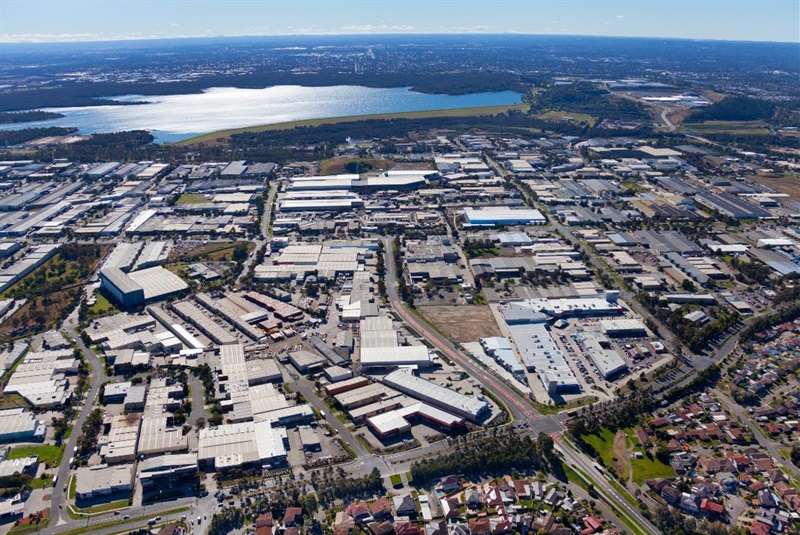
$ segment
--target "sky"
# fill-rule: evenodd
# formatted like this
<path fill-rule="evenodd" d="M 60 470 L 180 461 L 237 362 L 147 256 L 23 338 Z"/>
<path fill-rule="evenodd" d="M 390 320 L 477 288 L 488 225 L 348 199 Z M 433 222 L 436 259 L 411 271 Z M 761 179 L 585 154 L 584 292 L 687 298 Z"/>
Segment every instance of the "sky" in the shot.
<path fill-rule="evenodd" d="M 52 42 L 260 35 L 429 33 L 500 33 L 661 37 L 730 40 L 800 42 L 800 0 L 382 0 L 0 0 L 0 42 Z"/>

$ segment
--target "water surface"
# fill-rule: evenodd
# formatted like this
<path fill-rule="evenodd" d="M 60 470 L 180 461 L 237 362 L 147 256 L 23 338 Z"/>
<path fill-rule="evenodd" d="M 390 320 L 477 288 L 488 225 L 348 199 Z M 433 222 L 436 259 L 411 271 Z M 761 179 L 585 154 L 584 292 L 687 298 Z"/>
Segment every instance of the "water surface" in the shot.
<path fill-rule="evenodd" d="M 63 118 L 24 124 L 0 125 L 0 129 L 17 129 L 44 126 L 76 126 L 81 134 L 104 133 L 131 130 L 148 130 L 155 136 L 157 142 L 169 142 L 219 130 L 312 119 L 361 115 L 518 104 L 522 96 L 511 91 L 460 95 L 425 94 L 412 91 L 408 88 L 371 88 L 360 86 L 335 86 L 321 87 L 275 86 L 262 89 L 248 89 L 225 87 L 211 88 L 199 94 L 154 96 L 127 95 L 113 99 L 126 102 L 147 101 L 147 104 L 116 106 L 98 106 L 46 109 L 63 114 Z"/>

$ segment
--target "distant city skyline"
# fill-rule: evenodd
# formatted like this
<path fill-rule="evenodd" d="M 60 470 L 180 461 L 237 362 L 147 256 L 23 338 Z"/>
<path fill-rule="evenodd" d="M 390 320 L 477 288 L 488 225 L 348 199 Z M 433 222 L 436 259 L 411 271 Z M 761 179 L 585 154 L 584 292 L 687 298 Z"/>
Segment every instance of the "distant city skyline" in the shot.
<path fill-rule="evenodd" d="M 753 41 L 800 42 L 800 2 L 793 0 L 411 0 L 201 0 L 0 0 L 0 43 L 29 42 L 112 41 L 116 40 L 277 35 L 500 33 L 675 38 Z"/>

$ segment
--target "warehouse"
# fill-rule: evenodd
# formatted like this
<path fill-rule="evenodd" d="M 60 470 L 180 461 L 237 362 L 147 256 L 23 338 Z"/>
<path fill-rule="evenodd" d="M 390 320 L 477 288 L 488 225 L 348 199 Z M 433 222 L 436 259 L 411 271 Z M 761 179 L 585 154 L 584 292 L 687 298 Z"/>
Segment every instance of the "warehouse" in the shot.
<path fill-rule="evenodd" d="M 140 462 L 138 468 L 138 477 L 141 482 L 143 490 L 147 491 L 158 488 L 174 488 L 184 479 L 192 478 L 197 472 L 197 457 L 194 453 L 163 455 L 146 459 Z"/>
<path fill-rule="evenodd" d="M 178 316 L 192 325 L 217 344 L 224 345 L 235 344 L 239 343 L 238 338 L 215 322 L 204 313 L 201 308 L 192 302 L 188 301 L 181 301 L 172 304 L 172 308 Z"/>
<path fill-rule="evenodd" d="M 308 339 L 309 345 L 327 359 L 329 363 L 335 366 L 342 366 L 347 365 L 350 361 L 349 354 L 347 358 L 343 357 L 340 353 L 341 350 L 338 351 L 324 342 L 322 339 L 317 336 L 313 336 Z"/>
<path fill-rule="evenodd" d="M 37 455 L 32 455 L 32 456 L 14 459 L 8 459 L 0 461 L 0 478 L 12 476 L 15 474 L 25 474 L 35 478 L 39 463 Z"/>
<path fill-rule="evenodd" d="M 169 426 L 169 422 L 168 417 L 165 413 L 155 414 L 150 410 L 148 405 L 148 410 L 145 414 L 141 423 L 141 428 L 137 448 L 139 455 L 146 456 L 155 455 L 172 452 L 185 451 L 188 449 L 188 437 L 183 434 L 181 428 Z"/>
<path fill-rule="evenodd" d="M 326 396 L 332 396 L 360 388 L 368 385 L 370 382 L 368 378 L 363 376 L 357 376 L 359 377 L 354 377 L 331 384 L 326 385 L 324 389 Z"/>
<path fill-rule="evenodd" d="M 412 421 L 417 417 L 448 431 L 452 431 L 463 426 L 465 422 L 464 418 L 449 413 L 426 403 L 417 403 L 367 418 L 367 424 L 374 433 L 382 439 L 405 433 L 411 429 Z"/>
<path fill-rule="evenodd" d="M 546 219 L 542 213 L 538 210 L 532 209 L 515 209 L 503 207 L 486 207 L 482 208 L 466 208 L 464 213 L 468 224 L 474 226 L 513 225 L 542 225 L 546 223 Z"/>
<path fill-rule="evenodd" d="M 106 465 L 84 466 L 78 468 L 76 474 L 75 496 L 78 501 L 95 500 L 103 496 L 120 495 L 127 495 L 131 494 L 134 475 L 134 464 L 124 464 L 111 467 Z"/>
<path fill-rule="evenodd" d="M 307 373 L 307 372 L 321 369 L 328 362 L 323 356 L 307 351 L 301 350 L 299 351 L 289 352 L 288 357 L 291 364 L 301 373 Z"/>
<path fill-rule="evenodd" d="M 383 383 L 411 396 L 449 412 L 462 416 L 474 422 L 485 414 L 489 412 L 489 403 L 477 397 L 464 395 L 416 376 L 406 370 L 396 370 L 383 378 Z"/>
<path fill-rule="evenodd" d="M 520 356 L 523 364 L 528 371 L 535 372 L 550 395 L 554 395 L 559 392 L 568 392 L 580 389 L 580 384 L 569 366 L 563 353 L 553 340 L 546 326 L 546 317 L 540 314 L 535 314 L 525 318 L 518 318 L 517 311 L 525 311 L 514 307 L 500 309 L 506 320 L 509 333 Z"/>
<path fill-rule="evenodd" d="M 23 359 L 9 379 L 4 389 L 4 394 L 17 393 L 26 399 L 29 403 L 38 408 L 45 408 L 58 407 L 64 404 L 72 395 L 66 375 L 77 373 L 79 362 L 70 350 L 30 352 Z"/>
<path fill-rule="evenodd" d="M 167 260 L 169 251 L 166 242 L 162 241 L 153 241 L 146 244 L 133 267 L 134 270 L 139 270 L 163 264 Z"/>
<path fill-rule="evenodd" d="M 137 413 L 121 415 L 105 420 L 104 424 L 111 424 L 107 435 L 99 437 L 98 444 L 101 459 L 108 465 L 133 462 L 136 457 L 136 448 L 141 420 L 141 415 Z M 138 410 L 143 410 L 143 405 Z"/>
<path fill-rule="evenodd" d="M 309 426 L 302 426 L 298 428 L 299 435 L 302 445 L 304 451 L 311 452 L 316 452 L 321 451 L 321 440 L 316 430 Z"/>
<path fill-rule="evenodd" d="M 326 368 L 323 372 L 326 378 L 330 383 L 334 383 L 343 381 L 349 379 L 353 377 L 352 371 L 341 366 L 335 365 Z"/>
<path fill-rule="evenodd" d="M 613 338 L 641 338 L 648 337 L 645 326 L 641 321 L 634 319 L 602 319 L 599 323 L 602 332 L 607 336 Z"/>
<path fill-rule="evenodd" d="M 112 268 L 117 268 L 126 273 L 130 271 L 136 259 L 143 247 L 143 242 L 123 242 L 118 244 L 107 258 L 103 264 L 103 269 Z"/>
<path fill-rule="evenodd" d="M 118 303 L 125 308 L 131 308 L 139 306 L 148 301 L 162 299 L 179 293 L 189 288 L 184 281 L 164 268 L 154 267 L 126 274 L 117 267 L 103 268 L 100 272 L 100 276 L 102 287 L 107 290 Z"/>
<path fill-rule="evenodd" d="M 171 272 L 161 267 L 158 266 L 131 272 L 128 275 L 134 282 L 143 288 L 145 301 L 149 301 L 163 299 L 182 292 L 188 289 L 188 285 L 179 277 Z"/>
<path fill-rule="evenodd" d="M 620 355 L 615 350 L 611 349 L 608 340 L 604 340 L 598 337 L 597 333 L 593 332 L 580 332 L 577 338 L 579 342 L 594 364 L 601 375 L 607 380 L 620 373 L 627 370 L 627 365 Z"/>
<path fill-rule="evenodd" d="M 717 211 L 726 216 L 736 219 L 759 219 L 773 217 L 770 212 L 756 205 L 729 193 L 713 193 L 705 191 L 698 191 L 695 197 L 697 201 Z"/>
<path fill-rule="evenodd" d="M 360 362 L 362 368 L 381 368 L 407 366 L 430 367 L 432 363 L 430 355 L 426 346 L 421 346 L 374 347 L 368 348 L 362 347 Z"/>
<path fill-rule="evenodd" d="M 198 463 L 200 467 L 213 468 L 220 470 L 245 466 L 254 466 L 258 468 L 272 468 L 286 463 L 286 446 L 287 436 L 285 428 L 272 428 L 270 422 L 264 422 L 247 422 L 223 425 L 201 429 L 199 434 L 198 455 Z"/>
<path fill-rule="evenodd" d="M 266 358 L 256 358 L 246 361 L 245 365 L 247 372 L 247 379 L 250 386 L 260 385 L 265 383 L 282 382 L 283 377 L 277 363 L 274 359 L 268 357 Z"/>
<path fill-rule="evenodd" d="M 379 401 L 399 395 L 396 391 L 379 383 L 370 383 L 370 384 L 351 390 L 345 391 L 335 395 L 334 398 L 340 406 L 347 410 L 358 408 Z"/>
<path fill-rule="evenodd" d="M 34 413 L 28 412 L 22 407 L 0 410 L 0 442 L 6 443 L 16 441 L 23 441 L 30 442 L 43 440 L 45 436 L 46 430 L 45 424 L 39 421 Z"/>

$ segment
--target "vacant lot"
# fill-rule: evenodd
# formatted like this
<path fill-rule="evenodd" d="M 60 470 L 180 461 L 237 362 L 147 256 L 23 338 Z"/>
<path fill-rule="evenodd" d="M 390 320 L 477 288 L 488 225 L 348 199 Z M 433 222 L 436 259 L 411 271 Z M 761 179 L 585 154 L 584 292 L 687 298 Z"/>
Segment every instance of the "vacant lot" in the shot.
<path fill-rule="evenodd" d="M 682 125 L 681 132 L 693 132 L 699 135 L 716 133 L 738 135 L 769 135 L 770 131 L 766 128 L 766 124 L 762 121 L 708 121 L 701 123 L 686 123 Z"/>
<path fill-rule="evenodd" d="M 791 199 L 795 200 L 800 199 L 800 175 L 794 174 L 772 174 L 768 175 L 757 175 L 746 177 L 775 190 L 789 195 Z"/>
<path fill-rule="evenodd" d="M 206 196 L 202 194 L 192 193 L 185 193 L 176 201 L 176 205 L 191 204 L 202 204 L 211 202 Z"/>
<path fill-rule="evenodd" d="M 18 446 L 12 448 L 8 456 L 9 460 L 25 458 L 31 456 L 38 456 L 40 462 L 44 462 L 49 467 L 54 467 L 60 464 L 64 451 L 64 446 L 46 445 L 40 445 L 36 446 Z"/>
<path fill-rule="evenodd" d="M 170 253 L 168 261 L 171 263 L 179 262 L 212 261 L 233 261 L 231 260 L 243 261 L 255 246 L 252 242 L 236 241 L 220 241 L 222 242 L 201 243 L 197 243 L 193 245 L 175 249 Z"/>
<path fill-rule="evenodd" d="M 394 167 L 394 162 L 390 160 L 367 158 L 332 158 L 320 161 L 320 175 L 329 175 L 351 173 L 365 173 L 380 170 L 387 170 Z"/>
<path fill-rule="evenodd" d="M 463 305 L 459 306 L 422 306 L 418 307 L 419 312 L 450 339 L 460 342 L 475 342 L 484 337 L 501 336 L 501 332 L 496 323 L 488 305 Z"/>
<path fill-rule="evenodd" d="M 597 118 L 588 114 L 574 112 L 554 110 L 551 110 L 537 116 L 537 118 L 553 122 L 564 122 L 567 118 L 576 123 L 585 122 L 591 127 L 595 125 Z"/>
<path fill-rule="evenodd" d="M 49 329 L 65 318 L 78 303 L 83 286 L 108 250 L 111 245 L 67 244 L 55 255 L 5 292 L 1 298 L 24 298 L 28 301 L 0 326 L 0 338 L 12 339 Z"/>

